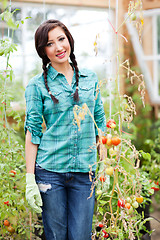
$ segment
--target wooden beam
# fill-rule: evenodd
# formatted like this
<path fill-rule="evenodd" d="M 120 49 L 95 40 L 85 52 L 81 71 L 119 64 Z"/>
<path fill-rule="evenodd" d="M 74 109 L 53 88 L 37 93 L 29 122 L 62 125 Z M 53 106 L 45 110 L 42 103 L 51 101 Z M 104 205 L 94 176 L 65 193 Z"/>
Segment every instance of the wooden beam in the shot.
<path fill-rule="evenodd" d="M 152 9 L 156 8 L 160 8 L 160 1 L 158 0 L 145 0 L 141 1 L 143 2 L 143 10 Z"/>
<path fill-rule="evenodd" d="M 108 8 L 109 6 L 109 0 L 108 1 L 106 0 L 45 0 L 45 3 L 48 4 L 63 5 L 70 6 L 87 7 L 91 7 L 104 8 Z M 31 3 L 39 3 L 43 4 L 43 0 L 12 0 L 12 2 Z M 111 0 L 110 2 L 111 8 L 114 8 L 115 6 L 115 0 Z"/>

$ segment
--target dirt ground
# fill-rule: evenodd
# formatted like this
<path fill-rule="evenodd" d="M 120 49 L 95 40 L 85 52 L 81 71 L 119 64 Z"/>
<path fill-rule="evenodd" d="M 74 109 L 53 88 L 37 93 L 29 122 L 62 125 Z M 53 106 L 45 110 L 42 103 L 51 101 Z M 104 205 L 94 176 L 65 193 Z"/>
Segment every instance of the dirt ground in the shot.
<path fill-rule="evenodd" d="M 159 222 L 154 219 L 152 219 L 150 223 L 151 223 L 151 227 L 152 231 L 153 229 L 155 230 L 152 234 L 151 236 L 151 240 L 160 240 L 160 222 Z M 151 215 L 149 216 L 153 217 L 152 216 L 160 221 L 160 205 L 158 205 L 154 199 L 153 197 L 152 202 L 152 203 L 154 210 L 154 212 L 149 214 Z"/>

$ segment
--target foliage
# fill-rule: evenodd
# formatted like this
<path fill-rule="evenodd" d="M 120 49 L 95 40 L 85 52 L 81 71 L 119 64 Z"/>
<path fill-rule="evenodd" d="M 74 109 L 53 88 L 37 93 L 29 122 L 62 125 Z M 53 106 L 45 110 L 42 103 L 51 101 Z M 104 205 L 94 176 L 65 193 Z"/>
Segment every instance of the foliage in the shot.
<path fill-rule="evenodd" d="M 147 103 L 144 108 L 142 108 L 141 99 L 139 98 L 139 94 L 137 90 L 137 82 L 135 78 L 134 84 L 130 80 L 129 78 L 126 78 L 126 89 L 127 93 L 131 96 L 133 100 L 136 104 L 136 110 L 137 114 L 136 115 L 133 119 L 131 127 L 129 131 L 132 135 L 132 141 L 136 148 L 140 150 L 141 149 L 143 150 L 139 151 L 142 153 L 141 160 L 141 168 L 143 171 L 148 173 L 149 180 L 153 182 L 153 186 L 151 187 L 157 189 L 154 196 L 158 203 L 160 202 L 160 191 L 158 191 L 159 187 L 159 183 L 160 179 L 159 180 L 160 172 L 160 162 L 159 157 L 160 159 L 159 139 L 160 133 L 159 135 L 160 127 L 160 121 L 156 119 L 155 118 L 153 110 L 151 106 Z M 135 72 L 140 73 L 139 67 L 135 66 L 133 68 L 132 66 L 132 71 L 137 71 Z M 147 154 L 150 155 L 150 157 L 147 157 Z"/>
<path fill-rule="evenodd" d="M 153 139 L 146 139 L 145 144 L 149 150 L 151 157 L 150 159 L 143 159 L 142 164 L 142 169 L 147 172 L 149 173 L 150 179 L 150 180 L 153 184 L 152 189 L 154 189 L 155 193 L 155 198 L 159 204 L 160 202 L 160 165 L 160 127 L 158 127 L 157 132 L 157 136 L 156 138 L 152 140 Z"/>
<path fill-rule="evenodd" d="M 12 82 L 14 75 L 12 67 L 9 62 L 11 53 L 17 51 L 17 45 L 13 43 L 12 38 L 6 38 L 0 40 L 0 57 L 3 58 L 7 65 L 3 68 L 1 68 L 0 75 L 0 161 L 0 174 L 1 178 L 0 185 L 0 210 L 0 239 L 31 239 L 31 234 L 36 226 L 36 222 L 39 228 L 41 228 L 41 224 L 37 223 L 37 216 L 31 213 L 27 205 L 25 198 L 25 172 L 24 149 L 22 145 L 23 141 L 23 137 L 17 134 L 17 129 L 22 128 L 23 122 L 22 116 L 24 115 L 24 111 L 22 112 L 14 111 L 12 107 L 12 103 L 14 99 L 15 94 L 13 94 L 13 90 L 14 90 Z M 20 24 L 23 24 L 24 20 L 17 21 L 15 22 L 13 18 L 15 11 L 11 13 L 7 7 L 4 12 L 0 14 L 1 19 L 7 23 L 13 36 L 14 30 L 18 28 Z M 9 123 L 10 118 L 12 118 L 12 127 Z"/>

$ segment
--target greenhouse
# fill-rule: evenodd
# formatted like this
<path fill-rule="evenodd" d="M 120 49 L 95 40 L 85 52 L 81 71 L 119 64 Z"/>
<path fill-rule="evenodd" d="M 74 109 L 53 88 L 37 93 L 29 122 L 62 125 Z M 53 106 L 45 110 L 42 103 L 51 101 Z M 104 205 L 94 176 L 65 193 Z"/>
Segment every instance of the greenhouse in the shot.
<path fill-rule="evenodd" d="M 160 98 L 160 0 L 26 0 L 1 0 L 0 5 L 0 170 L 1 177 L 0 188 L 0 239 L 21 240 L 31 240 L 35 239 L 50 240 L 105 240 L 160 240 L 160 234 Z"/>

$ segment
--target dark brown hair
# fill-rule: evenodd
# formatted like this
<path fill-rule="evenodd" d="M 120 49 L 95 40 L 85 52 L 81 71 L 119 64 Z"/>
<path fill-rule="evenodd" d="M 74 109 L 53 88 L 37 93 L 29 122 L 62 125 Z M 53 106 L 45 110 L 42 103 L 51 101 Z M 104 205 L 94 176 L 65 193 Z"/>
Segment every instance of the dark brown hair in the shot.
<path fill-rule="evenodd" d="M 47 79 L 47 65 L 50 61 L 50 60 L 47 56 L 44 49 L 48 42 L 48 32 L 53 29 L 57 27 L 61 27 L 67 37 L 71 48 L 70 59 L 71 60 L 76 73 L 76 90 L 73 96 L 75 101 L 79 101 L 78 89 L 79 77 L 79 71 L 74 53 L 74 40 L 71 34 L 65 25 L 61 22 L 57 20 L 47 20 L 39 26 L 35 33 L 35 46 L 38 54 L 42 60 L 43 65 L 42 65 L 45 83 L 45 85 L 54 103 L 58 103 L 58 99 L 53 96 L 48 86 Z"/>

